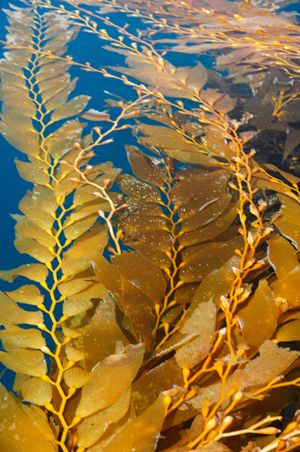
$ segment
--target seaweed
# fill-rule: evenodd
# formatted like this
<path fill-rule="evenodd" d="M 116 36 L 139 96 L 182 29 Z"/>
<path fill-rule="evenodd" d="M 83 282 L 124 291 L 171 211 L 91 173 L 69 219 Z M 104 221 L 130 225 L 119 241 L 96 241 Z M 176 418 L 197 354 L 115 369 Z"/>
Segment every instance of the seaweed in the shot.
<path fill-rule="evenodd" d="M 0 445 L 5 451 L 154 451 L 158 450 L 281 451 L 296 450 L 300 443 L 297 391 L 299 386 L 299 311 L 300 183 L 294 162 L 298 143 L 296 110 L 299 103 L 299 48 L 296 38 L 299 28 L 292 16 L 278 11 L 287 2 L 204 0 L 185 2 L 130 1 L 125 4 L 111 0 L 65 0 L 60 6 L 50 0 L 26 0 L 23 7 L 10 6 L 5 12 L 8 22 L 4 57 L 0 62 L 2 111 L 0 129 L 7 142 L 24 157 L 15 161 L 20 176 L 30 184 L 15 216 L 15 248 L 30 260 L 16 269 L 0 271 L 1 280 L 13 283 L 12 289 L 1 292 L 1 362 L 13 375 L 12 391 L 1 385 L 0 424 Z M 77 79 L 71 76 L 70 68 L 104 77 L 113 87 L 122 82 L 129 92 L 126 99 L 110 94 L 103 112 L 90 107 L 93 99 L 84 95 L 74 95 Z M 96 38 L 106 51 L 115 53 L 121 64 L 103 67 L 91 62 L 77 61 L 67 54 L 68 44 L 86 32 Z M 131 171 L 127 175 L 108 161 L 97 163 L 97 149 L 112 144 L 116 133 L 130 131 L 135 144 L 126 146 Z M 209 71 L 200 60 L 194 66 L 176 66 L 168 55 L 168 51 L 201 55 L 209 53 L 214 65 Z M 264 138 L 278 132 L 278 167 L 270 163 Z M 123 13 L 129 22 L 124 27 L 114 21 L 114 12 Z M 143 30 L 137 29 L 136 20 L 144 24 Z"/>

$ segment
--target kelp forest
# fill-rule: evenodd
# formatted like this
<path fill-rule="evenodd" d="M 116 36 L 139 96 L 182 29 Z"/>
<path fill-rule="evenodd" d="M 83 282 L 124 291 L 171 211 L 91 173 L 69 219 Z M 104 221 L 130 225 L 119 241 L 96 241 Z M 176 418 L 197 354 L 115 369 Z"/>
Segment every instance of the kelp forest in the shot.
<path fill-rule="evenodd" d="M 152 452 L 156 451 L 259 452 L 300 450 L 300 262 L 300 26 L 288 0 L 22 0 L 10 3 L 2 12 L 5 31 L 0 62 L 1 132 L 15 158 L 18 174 L 29 185 L 14 213 L 16 250 L 22 255 L 22 266 L 1 269 L 1 344 L 0 451 L 9 452 Z M 95 99 L 87 93 L 91 83 L 98 87 Z M 98 103 L 99 91 L 105 100 Z"/>

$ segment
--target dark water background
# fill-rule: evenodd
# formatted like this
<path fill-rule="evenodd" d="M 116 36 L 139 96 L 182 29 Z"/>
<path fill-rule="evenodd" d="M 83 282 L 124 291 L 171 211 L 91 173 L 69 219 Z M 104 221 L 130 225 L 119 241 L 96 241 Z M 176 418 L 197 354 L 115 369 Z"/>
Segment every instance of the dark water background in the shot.
<path fill-rule="evenodd" d="M 25 158 L 0 136 L 0 269 L 7 269 L 15 267 L 29 261 L 30 257 L 18 253 L 13 244 L 14 236 L 14 222 L 10 215 L 17 212 L 19 202 L 30 185 L 21 179 L 17 172 L 14 162 L 16 157 Z M 106 79 L 95 73 L 87 73 L 73 67 L 70 72 L 74 76 L 79 76 L 77 87 L 73 95 L 80 94 L 88 95 L 92 97 L 88 108 L 94 108 L 100 111 L 104 109 L 104 103 L 107 96 L 104 91 L 109 91 L 127 98 L 128 94 L 128 88 L 120 83 L 112 82 L 111 79 Z M 120 55 L 105 51 L 101 48 L 102 42 L 91 34 L 82 33 L 71 43 L 66 54 L 72 55 L 75 61 L 89 61 L 96 66 L 121 64 Z M 114 144 L 103 147 L 99 153 L 99 161 L 111 160 L 118 167 L 125 171 L 129 171 L 124 145 L 134 141 L 129 131 L 124 131 L 114 135 Z M 5 0 L 0 0 L 1 7 L 0 14 L 0 40 L 4 40 L 6 34 L 5 25 L 7 24 L 4 11 L 10 5 L 21 6 L 18 1 L 9 2 Z M 168 54 L 168 57 L 175 66 L 195 65 L 195 57 L 187 55 L 182 55 L 178 54 Z M 290 7 L 285 9 L 296 11 L 300 16 L 300 0 L 295 3 L 291 3 Z M 115 22 L 121 25 L 126 21 L 123 15 L 115 14 L 112 17 Z M 211 59 L 202 57 L 200 61 L 209 67 Z M 6 285 L 1 283 L 2 290 Z"/>

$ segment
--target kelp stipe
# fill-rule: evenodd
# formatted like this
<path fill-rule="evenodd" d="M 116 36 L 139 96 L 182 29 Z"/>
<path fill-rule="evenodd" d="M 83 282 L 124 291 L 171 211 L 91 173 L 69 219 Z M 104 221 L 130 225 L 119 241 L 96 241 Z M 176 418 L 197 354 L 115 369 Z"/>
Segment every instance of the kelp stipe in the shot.
<path fill-rule="evenodd" d="M 176 68 L 161 55 L 150 40 L 119 26 L 96 12 L 80 7 L 81 3 L 104 6 L 101 13 L 117 10 L 147 21 L 152 27 L 175 32 L 184 41 L 191 33 L 184 24 L 193 24 L 195 16 L 208 18 L 205 0 L 182 5 L 169 1 L 165 6 L 149 0 L 140 10 L 138 1 L 124 5 L 108 0 L 65 1 L 66 7 L 52 5 L 51 1 L 38 0 L 7 14 L 12 18 L 6 57 L 2 65 L 3 133 L 12 144 L 27 155 L 29 162 L 17 163 L 21 175 L 35 185 L 20 203 L 23 216 L 16 217 L 17 248 L 41 262 L 2 273 L 8 281 L 24 274 L 32 283 L 3 295 L 5 309 L 2 362 L 18 373 L 14 385 L 20 400 L 31 402 L 26 405 L 2 389 L 7 412 L 1 412 L 1 445 L 7 450 L 120 451 L 189 450 L 294 450 L 299 443 L 299 416 L 282 421 L 282 407 L 294 401 L 299 380 L 298 352 L 280 345 L 299 341 L 299 260 L 299 178 L 271 165 L 258 165 L 250 145 L 255 131 L 243 99 L 236 99 L 232 85 L 201 66 Z M 82 127 L 76 117 L 85 109 L 88 99 L 82 96 L 69 100 L 67 67 L 74 65 L 122 82 L 136 91 L 137 101 L 109 100 L 122 111 L 113 121 L 107 113 L 87 111 L 82 118 L 98 117 L 107 128 L 96 128 L 93 137 L 82 137 Z M 122 175 L 108 163 L 91 167 L 92 147 L 109 142 L 114 131 L 122 129 L 122 119 L 147 116 L 150 121 L 136 124 L 135 132 L 139 146 L 127 148 L 133 175 Z M 104 70 L 73 60 L 64 54 L 64 45 L 75 33 L 74 25 L 97 36 L 126 58 L 125 65 Z M 213 50 L 222 38 L 229 54 L 241 40 L 233 40 L 237 8 L 252 14 L 257 10 L 247 2 L 218 1 L 211 22 L 227 28 L 222 16 L 227 16 L 229 33 L 221 35 L 201 27 L 194 39 L 211 38 Z M 21 115 L 16 112 L 15 95 L 27 106 Z M 249 69 L 237 66 L 241 79 L 249 82 Z M 121 33 L 117 38 L 99 26 L 98 22 Z M 107 191 L 115 179 L 123 194 Z M 258 87 L 265 70 L 250 79 Z M 296 77 L 298 69 L 287 56 L 288 66 Z M 271 23 L 277 22 L 274 13 L 264 10 Z M 286 29 L 295 32 L 299 28 L 284 21 Z M 36 307 L 34 312 L 22 308 L 27 302 Z M 268 63 L 257 56 L 260 70 Z M 293 45 L 282 53 L 294 56 Z M 241 30 L 247 30 L 248 22 L 240 21 Z M 19 125 L 20 135 L 13 133 L 15 124 Z M 34 363 L 28 368 L 27 357 L 32 357 Z M 62 37 L 60 26 L 69 31 Z"/>

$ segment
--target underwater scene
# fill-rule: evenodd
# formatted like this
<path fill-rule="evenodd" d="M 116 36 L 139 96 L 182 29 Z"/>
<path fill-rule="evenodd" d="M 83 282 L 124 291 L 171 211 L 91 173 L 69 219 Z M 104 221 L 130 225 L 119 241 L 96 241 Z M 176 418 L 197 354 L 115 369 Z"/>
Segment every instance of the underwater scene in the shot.
<path fill-rule="evenodd" d="M 1 154 L 0 175 L 0 346 L 0 452 L 138 452 L 173 451 L 239 452 L 300 451 L 300 5 L 297 0 L 14 0 L 1 0 L 0 113 Z"/>

